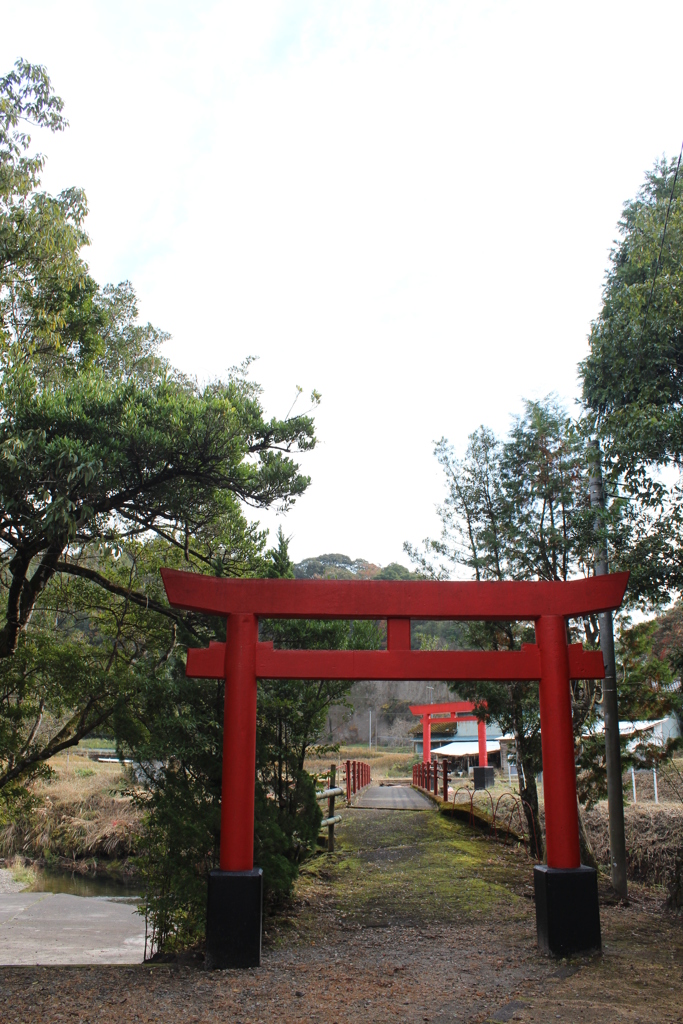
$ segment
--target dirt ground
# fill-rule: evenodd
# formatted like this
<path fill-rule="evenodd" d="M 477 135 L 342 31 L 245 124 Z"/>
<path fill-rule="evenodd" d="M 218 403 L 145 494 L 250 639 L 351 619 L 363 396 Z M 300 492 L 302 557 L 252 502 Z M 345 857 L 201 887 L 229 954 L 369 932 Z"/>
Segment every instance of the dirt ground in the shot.
<path fill-rule="evenodd" d="M 433 811 L 393 811 L 345 808 L 335 854 L 315 857 L 302 873 L 291 915 L 266 925 L 263 965 L 259 970 L 207 973 L 190 964 L 173 963 L 124 968 L 0 968 L 3 1024 L 77 1021 L 113 1024 L 134 1021 L 223 1021 L 239 1024 L 314 1021 L 336 1024 L 395 1022 L 433 1022 L 437 1024 L 506 1021 L 620 1024 L 624 1022 L 683 1022 L 683 926 L 661 914 L 662 891 L 634 888 L 630 906 L 616 905 L 603 885 L 601 913 L 604 949 L 602 956 L 559 961 L 542 956 L 536 948 L 531 864 L 523 850 L 506 848 Z"/>

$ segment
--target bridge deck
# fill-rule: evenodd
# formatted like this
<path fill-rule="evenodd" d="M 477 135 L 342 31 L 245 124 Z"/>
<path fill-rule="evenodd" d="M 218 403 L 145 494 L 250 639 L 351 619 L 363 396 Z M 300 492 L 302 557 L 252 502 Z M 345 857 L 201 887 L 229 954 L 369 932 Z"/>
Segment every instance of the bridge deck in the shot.
<path fill-rule="evenodd" d="M 385 786 L 371 785 L 359 797 L 354 806 L 364 808 L 402 810 L 428 810 L 434 807 L 429 799 L 407 785 L 389 785 Z"/>

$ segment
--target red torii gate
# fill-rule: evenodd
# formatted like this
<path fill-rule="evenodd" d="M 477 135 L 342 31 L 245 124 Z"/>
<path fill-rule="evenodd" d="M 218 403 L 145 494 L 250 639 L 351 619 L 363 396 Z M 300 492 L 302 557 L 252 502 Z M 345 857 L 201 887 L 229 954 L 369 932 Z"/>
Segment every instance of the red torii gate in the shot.
<path fill-rule="evenodd" d="M 464 702 L 450 702 L 410 706 L 410 710 L 413 715 L 422 717 L 423 725 L 423 761 L 428 763 L 431 759 L 431 725 L 442 722 L 465 721 L 478 721 L 478 741 L 479 767 L 485 767 L 488 763 L 486 737 L 486 721 L 479 721 L 474 713 L 475 705 L 471 702 Z M 432 716 L 437 716 L 432 720 Z"/>
<path fill-rule="evenodd" d="M 258 966 L 261 957 L 262 873 L 253 867 L 253 846 L 257 679 L 442 680 L 539 680 L 546 819 L 547 864 L 534 867 L 538 944 L 547 951 L 560 954 L 600 947 L 600 932 L 596 872 L 580 863 L 570 679 L 604 678 L 602 655 L 567 643 L 566 618 L 616 609 L 621 604 L 628 580 L 628 573 L 564 582 L 484 582 L 283 580 L 235 580 L 162 569 L 163 581 L 171 606 L 227 617 L 227 640 L 203 650 L 188 650 L 187 676 L 225 679 L 220 868 L 209 877 L 207 913 L 207 967 Z M 387 619 L 387 651 L 322 651 L 274 650 L 272 643 L 258 642 L 258 618 Z M 526 620 L 535 622 L 536 642 L 517 652 L 446 651 L 411 651 L 410 620 Z"/>

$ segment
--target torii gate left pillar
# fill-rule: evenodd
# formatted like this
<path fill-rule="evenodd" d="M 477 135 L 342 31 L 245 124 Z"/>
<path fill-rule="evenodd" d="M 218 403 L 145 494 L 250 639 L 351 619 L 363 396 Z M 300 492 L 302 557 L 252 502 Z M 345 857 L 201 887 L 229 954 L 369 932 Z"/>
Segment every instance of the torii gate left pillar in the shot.
<path fill-rule="evenodd" d="M 255 658 L 259 622 L 253 613 L 228 614 L 223 666 L 225 682 L 223 763 L 222 773 L 220 869 L 210 873 L 208 882 L 206 967 L 211 968 L 259 966 L 261 955 L 263 872 L 253 864 L 253 828 L 244 828 L 244 822 L 254 822 L 256 755 L 257 686 Z M 226 920 L 231 922 L 231 928 L 224 927 Z"/>

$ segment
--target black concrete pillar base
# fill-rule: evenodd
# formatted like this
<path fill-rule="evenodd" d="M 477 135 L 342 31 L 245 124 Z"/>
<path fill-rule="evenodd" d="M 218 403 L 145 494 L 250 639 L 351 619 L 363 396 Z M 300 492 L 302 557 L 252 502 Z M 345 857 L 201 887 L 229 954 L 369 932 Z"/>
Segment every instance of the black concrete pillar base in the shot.
<path fill-rule="evenodd" d="M 492 766 L 486 766 L 482 767 L 473 767 L 474 790 L 483 790 L 489 788 L 493 788 L 495 781 L 494 770 Z"/>
<path fill-rule="evenodd" d="M 216 870 L 210 872 L 208 886 L 205 969 L 247 968 L 260 966 L 262 921 L 263 873 L 259 867 L 249 871 L 231 872 Z"/>
<path fill-rule="evenodd" d="M 593 868 L 584 866 L 574 869 L 556 869 L 537 864 L 534 868 L 534 879 L 538 946 L 544 952 L 558 956 L 601 950 L 601 938 L 597 881 L 597 871 Z"/>

